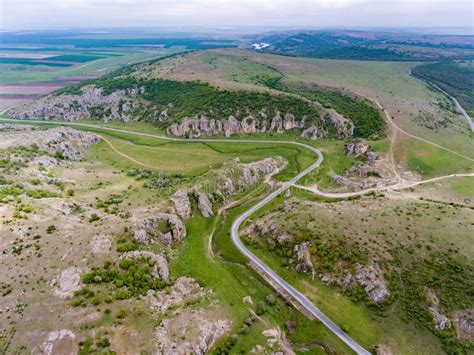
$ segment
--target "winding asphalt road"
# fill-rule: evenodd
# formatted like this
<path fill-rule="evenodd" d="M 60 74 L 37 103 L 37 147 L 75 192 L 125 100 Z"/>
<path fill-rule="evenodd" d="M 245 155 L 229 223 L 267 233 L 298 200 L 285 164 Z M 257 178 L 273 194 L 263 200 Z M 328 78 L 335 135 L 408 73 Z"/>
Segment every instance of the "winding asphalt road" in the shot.
<path fill-rule="evenodd" d="M 461 105 L 456 98 L 455 98 L 448 93 L 443 89 L 437 85 L 430 81 L 424 78 L 414 74 L 410 69 L 409 71 L 409 75 L 413 76 L 415 78 L 425 82 L 430 85 L 431 85 L 437 89 L 446 96 L 454 102 L 459 112 L 466 118 L 467 122 L 470 127 L 471 131 L 474 132 L 474 124 L 473 120 Z"/>
<path fill-rule="evenodd" d="M 358 354 L 370 355 L 371 354 L 349 336 L 325 315 L 310 301 L 300 292 L 283 279 L 249 250 L 241 241 L 239 235 L 239 228 L 245 219 L 268 203 L 295 184 L 303 177 L 314 170 L 319 167 L 323 160 L 323 155 L 319 150 L 309 145 L 303 143 L 291 141 L 263 140 L 254 140 L 248 139 L 240 140 L 218 139 L 184 139 L 132 131 L 95 125 L 81 123 L 40 121 L 42 123 L 60 125 L 68 125 L 102 129 L 108 131 L 113 131 L 135 135 L 172 141 L 189 142 L 216 142 L 280 144 L 288 144 L 300 146 L 310 150 L 316 154 L 318 158 L 314 163 L 296 176 L 290 180 L 286 182 L 255 205 L 236 218 L 233 223 L 231 229 L 231 237 L 233 242 L 240 252 L 244 255 L 259 268 L 265 272 L 266 276 L 271 278 L 274 283 L 289 294 L 308 312 L 321 322 L 349 347 Z M 0 118 L 0 121 L 12 122 L 16 121 L 20 123 L 39 121 L 17 120 Z"/>

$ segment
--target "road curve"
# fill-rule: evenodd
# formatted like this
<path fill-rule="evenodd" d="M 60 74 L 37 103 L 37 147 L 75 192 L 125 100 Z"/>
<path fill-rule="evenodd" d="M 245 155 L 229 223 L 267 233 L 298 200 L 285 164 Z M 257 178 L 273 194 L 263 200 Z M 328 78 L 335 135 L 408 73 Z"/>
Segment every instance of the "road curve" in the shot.
<path fill-rule="evenodd" d="M 300 292 L 283 279 L 249 250 L 241 241 L 239 235 L 239 228 L 245 219 L 271 201 L 280 194 L 296 184 L 300 179 L 320 166 L 323 160 L 323 155 L 319 150 L 309 145 L 303 143 L 292 141 L 264 140 L 258 140 L 246 139 L 240 140 L 218 139 L 197 139 L 177 138 L 146 133 L 130 131 L 127 130 L 88 124 L 68 122 L 53 122 L 33 120 L 20 120 L 0 118 L 0 121 L 16 122 L 21 123 L 29 122 L 60 125 L 68 125 L 102 129 L 108 131 L 113 131 L 135 135 L 172 141 L 193 142 L 222 142 L 251 143 L 278 144 L 288 144 L 301 146 L 314 152 L 318 157 L 315 163 L 314 163 L 296 176 L 283 184 L 277 189 L 235 219 L 231 228 L 231 237 L 233 242 L 240 252 L 246 256 L 249 260 L 255 264 L 271 278 L 273 282 L 290 294 L 302 307 L 320 321 L 342 341 L 349 347 L 358 354 L 370 355 L 371 354 L 349 336 L 325 315 L 310 301 Z"/>

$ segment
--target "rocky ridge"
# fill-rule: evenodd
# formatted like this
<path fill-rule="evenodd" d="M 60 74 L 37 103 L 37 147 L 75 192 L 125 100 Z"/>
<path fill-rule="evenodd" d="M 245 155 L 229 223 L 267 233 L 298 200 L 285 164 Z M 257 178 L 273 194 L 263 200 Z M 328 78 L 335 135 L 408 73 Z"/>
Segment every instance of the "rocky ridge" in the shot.
<path fill-rule="evenodd" d="M 58 120 L 75 121 L 92 118 L 96 115 L 100 113 L 103 120 L 122 120 L 126 122 L 137 118 L 133 114 L 134 110 L 148 106 L 148 103 L 138 98 L 140 94 L 144 94 L 144 88 L 132 88 L 125 90 L 118 90 L 106 95 L 103 94 L 103 89 L 93 85 L 89 85 L 81 88 L 81 94 L 68 94 L 66 93 L 57 95 L 53 94 L 45 96 L 12 109 L 8 113 L 13 117 L 19 119 L 31 119 L 40 117 L 46 120 Z"/>
<path fill-rule="evenodd" d="M 25 146 L 29 147 L 35 145 L 41 150 L 45 151 L 51 154 L 61 153 L 64 158 L 70 160 L 80 160 L 88 148 L 100 141 L 100 137 L 95 134 L 80 131 L 70 128 L 61 127 L 48 129 L 40 129 L 32 126 L 27 130 L 0 132 L 0 149 L 5 149 L 11 147 Z M 50 160 L 47 164 L 55 164 L 54 160 Z"/>
<path fill-rule="evenodd" d="M 284 113 L 277 111 L 271 118 L 264 107 L 257 112 L 240 119 L 240 111 L 226 117 L 210 118 L 204 114 L 185 117 L 176 123 L 176 117 L 169 113 L 169 109 L 173 107 L 172 103 L 159 107 L 144 99 L 145 87 L 136 86 L 126 89 L 119 89 L 109 93 L 105 93 L 103 88 L 92 85 L 87 85 L 79 89 L 80 93 L 54 93 L 11 109 L 9 115 L 18 119 L 35 119 L 76 121 L 91 119 L 100 119 L 104 121 L 119 120 L 126 122 L 136 120 L 141 120 L 145 112 L 156 121 L 168 123 L 167 133 L 174 136 L 183 137 L 197 137 L 215 135 L 223 135 L 227 137 L 240 134 L 266 133 L 271 132 L 280 133 L 295 131 L 304 137 L 313 140 L 321 137 L 336 136 L 342 138 L 352 137 L 354 130 L 354 125 L 350 119 L 344 117 L 332 109 L 322 109 L 323 114 L 318 117 L 310 117 L 306 114 L 297 119 L 291 112 Z"/>
<path fill-rule="evenodd" d="M 171 124 L 167 129 L 168 134 L 180 137 L 196 138 L 201 136 L 222 135 L 229 137 L 233 135 L 242 134 L 265 133 L 271 132 L 282 133 L 294 130 L 300 131 L 302 137 L 314 140 L 320 137 L 324 137 L 328 136 L 327 130 L 320 124 L 314 123 L 314 120 L 310 120 L 305 115 L 300 121 L 296 120 L 294 115 L 277 112 L 274 117 L 270 119 L 267 116 L 256 118 L 250 115 L 240 121 L 234 116 L 230 116 L 226 118 L 220 119 L 209 118 L 204 115 L 196 116 L 185 118 L 180 122 Z M 354 129 L 353 123 L 333 110 L 325 116 L 326 121 L 336 129 L 339 138 L 344 138 L 352 136 Z"/>

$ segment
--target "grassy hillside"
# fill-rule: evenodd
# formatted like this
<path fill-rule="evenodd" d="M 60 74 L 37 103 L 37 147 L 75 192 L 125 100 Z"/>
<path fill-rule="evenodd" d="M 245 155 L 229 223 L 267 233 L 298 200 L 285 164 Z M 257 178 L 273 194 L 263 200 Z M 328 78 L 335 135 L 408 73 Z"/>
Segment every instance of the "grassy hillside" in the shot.
<path fill-rule="evenodd" d="M 278 110 L 283 114 L 292 113 L 299 121 L 305 114 L 314 119 L 319 116 L 319 110 L 308 102 L 291 96 L 276 96 L 265 93 L 245 91 L 238 91 L 220 90 L 206 83 L 194 82 L 185 82 L 160 79 L 138 79 L 120 74 L 120 77 L 113 76 L 90 81 L 56 91 L 54 95 L 67 94 L 80 94 L 83 86 L 92 84 L 103 89 L 102 94 L 107 95 L 115 91 L 144 87 L 143 98 L 152 103 L 151 111 L 143 113 L 142 119 L 152 121 L 158 119 L 150 115 L 168 109 L 169 116 L 176 119 L 202 114 L 215 118 L 224 118 L 234 114 L 239 120 L 251 114 L 256 118 L 261 117 L 258 111 L 265 110 L 266 115 L 273 117 Z"/>
<path fill-rule="evenodd" d="M 474 62 L 440 62 L 438 63 L 425 64 L 417 66 L 412 69 L 412 73 L 417 76 L 426 79 L 440 87 L 451 95 L 455 97 L 465 109 L 468 112 L 472 115 L 474 114 Z"/>
<path fill-rule="evenodd" d="M 295 198 L 276 202 L 250 219 L 258 222 L 260 217 L 265 224 L 272 227 L 273 232 L 245 239 L 256 253 L 288 280 L 301 289 L 328 315 L 342 324 L 347 324 L 353 337 L 369 348 L 377 343 L 387 344 L 394 353 L 441 353 L 440 342 L 446 352 L 463 353 L 471 347 L 469 341 L 458 341 L 455 329 L 444 330 L 435 329 L 432 316 L 429 312 L 430 300 L 425 296 L 426 288 L 430 289 L 439 297 L 441 312 L 451 317 L 459 310 L 469 309 L 474 302 L 472 291 L 472 239 L 463 221 L 472 219 L 472 207 L 427 199 L 425 194 L 406 199 L 395 196 L 367 197 L 350 201 L 320 201 L 313 196 L 294 191 Z M 388 284 L 391 295 L 381 303 L 371 301 L 362 287 L 342 286 L 340 281 L 360 264 L 379 265 Z M 294 248 L 302 243 L 307 243 L 316 275 L 300 273 L 295 270 L 296 265 Z M 279 242 L 281 236 L 292 236 L 284 243 Z M 319 280 L 325 275 L 330 279 L 326 283 Z M 444 220 L 442 227 L 437 220 Z"/>

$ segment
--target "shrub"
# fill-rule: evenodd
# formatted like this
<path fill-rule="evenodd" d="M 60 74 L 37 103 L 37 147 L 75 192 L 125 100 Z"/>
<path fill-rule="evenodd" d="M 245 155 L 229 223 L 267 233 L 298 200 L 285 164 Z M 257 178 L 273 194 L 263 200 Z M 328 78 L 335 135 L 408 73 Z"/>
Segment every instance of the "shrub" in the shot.
<path fill-rule="evenodd" d="M 117 312 L 116 316 L 118 319 L 122 319 L 126 317 L 127 315 L 127 311 L 125 309 L 121 309 Z"/>
<path fill-rule="evenodd" d="M 89 221 L 90 223 L 94 222 L 101 219 L 100 218 L 96 213 L 94 213 L 90 216 Z"/>

